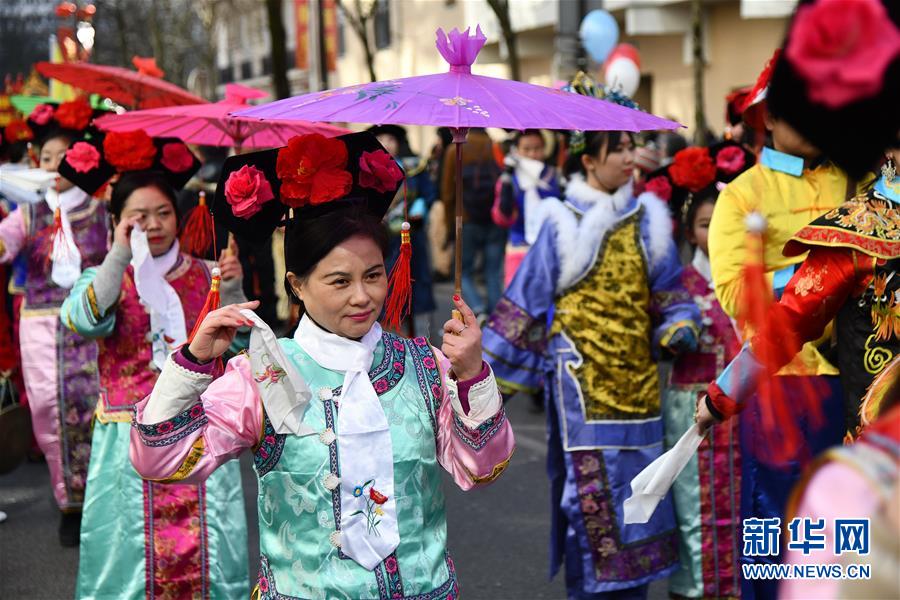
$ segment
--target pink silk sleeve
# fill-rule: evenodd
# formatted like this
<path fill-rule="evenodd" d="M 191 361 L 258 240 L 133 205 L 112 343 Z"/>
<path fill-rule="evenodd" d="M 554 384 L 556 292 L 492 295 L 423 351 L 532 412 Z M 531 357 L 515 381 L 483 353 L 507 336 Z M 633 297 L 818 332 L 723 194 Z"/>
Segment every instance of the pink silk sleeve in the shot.
<path fill-rule="evenodd" d="M 438 460 L 445 470 L 450 473 L 458 486 L 464 490 L 489 484 L 498 478 L 508 465 L 515 447 L 515 440 L 493 374 L 488 366 L 480 377 L 468 382 L 455 382 L 448 375 L 450 368 L 449 360 L 435 348 L 434 352 L 442 373 L 442 389 L 443 397 L 437 416 L 437 442 Z"/>
<path fill-rule="evenodd" d="M 140 475 L 146 479 L 171 483 L 175 482 L 198 483 L 203 481 L 220 465 L 257 445 L 261 437 L 263 412 L 261 401 L 251 371 L 249 360 L 246 356 L 238 356 L 229 361 L 223 375 L 210 383 L 211 377 L 185 368 L 171 359 L 166 364 L 151 395 L 136 405 L 135 424 L 131 431 L 130 455 L 132 463 Z M 172 418 L 153 424 L 143 424 L 143 416 L 148 402 L 169 401 L 184 406 L 185 394 L 190 394 L 193 387 L 194 401 Z M 209 385 L 200 395 L 196 390 L 204 385 Z"/>
<path fill-rule="evenodd" d="M 0 263 L 7 263 L 12 261 L 17 255 L 26 241 L 26 231 L 23 216 L 20 208 L 17 208 L 0 222 Z"/>
<path fill-rule="evenodd" d="M 811 552 L 805 556 L 801 550 L 791 550 L 784 546 L 784 564 L 838 564 L 841 559 L 831 551 L 835 538 L 834 522 L 836 518 L 865 518 L 873 516 L 879 505 L 880 497 L 873 489 L 868 479 L 852 468 L 839 462 L 830 462 L 820 468 L 811 479 L 799 504 L 795 517 L 825 520 L 824 533 L 828 550 Z M 787 599 L 806 599 L 837 598 L 842 581 L 835 579 L 784 579 L 779 588 L 779 597 Z M 783 530 L 787 531 L 787 524 L 783 523 Z"/>

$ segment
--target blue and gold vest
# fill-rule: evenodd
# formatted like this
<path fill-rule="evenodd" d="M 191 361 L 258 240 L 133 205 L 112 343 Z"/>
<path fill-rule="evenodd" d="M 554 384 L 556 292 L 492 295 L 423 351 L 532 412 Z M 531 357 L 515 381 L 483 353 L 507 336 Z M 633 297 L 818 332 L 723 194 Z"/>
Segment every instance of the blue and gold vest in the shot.
<path fill-rule="evenodd" d="M 375 599 L 414 598 L 418 600 L 455 599 L 459 593 L 453 564 L 446 550 L 446 521 L 441 468 L 438 462 L 436 442 L 437 415 L 442 396 L 440 372 L 430 345 L 423 337 L 408 341 L 385 332 L 375 352 L 370 377 L 389 421 L 394 458 L 395 489 L 400 539 L 398 549 L 370 572 L 340 552 L 340 485 L 355 485 L 350 481 L 335 485 L 340 474 L 340 450 L 336 434 L 343 373 L 321 368 L 293 339 L 280 339 L 285 354 L 314 393 L 302 421 L 321 434 L 302 436 L 277 434 L 265 416 L 263 434 L 254 456 L 259 482 L 258 506 L 261 562 L 254 599 Z"/>

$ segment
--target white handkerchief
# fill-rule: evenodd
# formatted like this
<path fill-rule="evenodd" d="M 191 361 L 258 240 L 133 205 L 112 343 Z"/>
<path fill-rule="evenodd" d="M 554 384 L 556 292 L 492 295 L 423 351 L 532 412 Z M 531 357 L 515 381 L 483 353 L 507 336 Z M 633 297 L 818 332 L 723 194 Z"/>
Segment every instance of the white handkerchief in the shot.
<path fill-rule="evenodd" d="M 700 432 L 698 427 L 695 423 L 679 440 L 674 447 L 656 459 L 636 476 L 631 482 L 632 496 L 624 501 L 624 524 L 643 523 L 648 522 L 662 498 L 667 494 L 675 480 L 696 452 L 704 437 Z"/>
<path fill-rule="evenodd" d="M 241 309 L 241 314 L 253 323 L 249 347 L 249 356 L 255 380 L 265 409 L 277 433 L 305 436 L 316 432 L 310 427 L 302 422 L 303 417 L 312 395 L 309 387 L 284 354 L 282 349 L 274 333 L 265 322 L 250 309 Z"/>

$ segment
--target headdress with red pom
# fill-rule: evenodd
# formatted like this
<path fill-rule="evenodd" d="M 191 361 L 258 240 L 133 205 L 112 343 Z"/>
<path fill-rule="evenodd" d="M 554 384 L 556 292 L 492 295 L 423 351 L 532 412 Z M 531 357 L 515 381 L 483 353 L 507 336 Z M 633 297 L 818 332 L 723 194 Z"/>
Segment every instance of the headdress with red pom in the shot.
<path fill-rule="evenodd" d="M 668 203 L 673 215 L 681 215 L 682 220 L 689 211 L 693 196 L 715 185 L 720 188 L 754 165 L 756 161 L 754 154 L 742 145 L 732 140 L 725 140 L 707 147 L 692 147 L 681 150 L 676 154 L 672 163 L 649 174 L 646 179 L 645 191 L 653 193 Z"/>
<path fill-rule="evenodd" d="M 71 144 L 59 168 L 59 174 L 89 194 L 94 196 L 114 175 L 140 171 L 159 171 L 176 191 L 182 189 L 202 164 L 183 142 L 175 138 L 152 138 L 142 130 L 128 132 L 112 132 L 94 135 L 89 139 L 80 139 Z"/>
<path fill-rule="evenodd" d="M 231 232 L 251 240 L 266 240 L 278 226 L 296 220 L 314 219 L 331 211 L 358 205 L 377 218 L 383 218 L 405 179 L 402 169 L 371 133 L 362 132 L 328 138 L 316 133 L 292 137 L 286 147 L 230 157 L 225 162 L 217 188 L 213 211 L 214 217 Z M 402 235 L 401 255 L 389 277 L 389 295 L 385 307 L 385 326 L 396 330 L 409 310 L 411 296 L 409 232 L 407 227 Z M 285 255 L 292 253 L 291 226 L 286 229 Z"/>
<path fill-rule="evenodd" d="M 94 108 L 86 97 L 81 96 L 72 100 L 63 102 L 50 101 L 36 105 L 27 118 L 27 122 L 34 134 L 35 141 L 40 142 L 49 134 L 60 129 L 76 135 L 83 135 L 87 132 L 92 132 L 96 131 L 91 126 L 93 119 L 105 113 L 104 109 Z"/>

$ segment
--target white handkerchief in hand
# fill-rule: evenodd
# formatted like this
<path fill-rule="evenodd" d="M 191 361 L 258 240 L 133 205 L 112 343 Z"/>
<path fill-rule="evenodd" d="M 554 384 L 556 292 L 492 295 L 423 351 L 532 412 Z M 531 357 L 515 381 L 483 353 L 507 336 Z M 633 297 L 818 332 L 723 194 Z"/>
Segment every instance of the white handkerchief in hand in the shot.
<path fill-rule="evenodd" d="M 695 423 L 679 440 L 674 447 L 656 459 L 635 477 L 631 483 L 632 495 L 624 503 L 624 520 L 626 524 L 645 523 L 649 521 L 662 498 L 667 494 L 675 480 L 696 452 L 704 437 L 700 432 L 698 427 Z"/>

